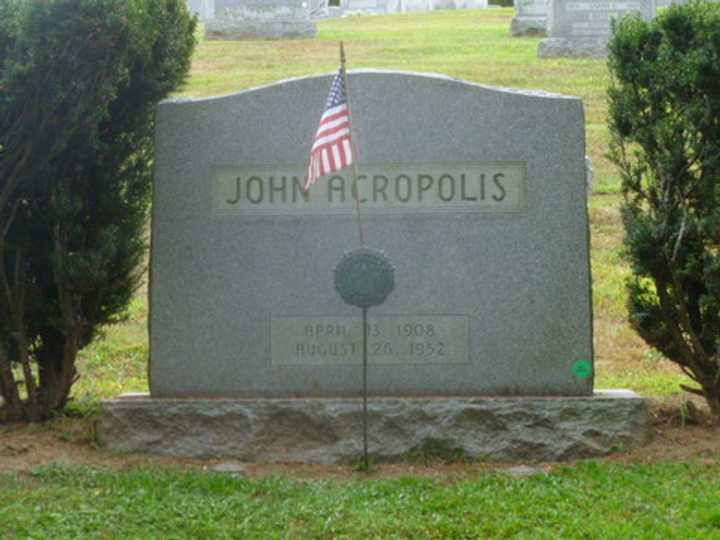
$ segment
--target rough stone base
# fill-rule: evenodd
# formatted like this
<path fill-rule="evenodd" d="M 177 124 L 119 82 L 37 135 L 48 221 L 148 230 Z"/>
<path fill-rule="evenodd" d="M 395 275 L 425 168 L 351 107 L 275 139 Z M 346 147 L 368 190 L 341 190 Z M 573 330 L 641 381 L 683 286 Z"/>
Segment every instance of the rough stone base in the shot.
<path fill-rule="evenodd" d="M 317 31 L 315 23 L 309 19 L 281 18 L 258 18 L 243 20 L 231 20 L 217 19 L 207 22 L 205 28 L 205 37 L 209 40 L 266 40 L 289 39 L 306 39 L 315 38 Z"/>
<path fill-rule="evenodd" d="M 541 58 L 566 57 L 571 58 L 603 58 L 607 56 L 607 39 L 593 39 L 589 38 L 585 39 L 555 38 L 546 38 L 539 43 L 538 52 L 538 56 Z"/>
<path fill-rule="evenodd" d="M 650 428 L 645 401 L 630 390 L 598 391 L 593 397 L 430 398 L 424 399 L 382 398 L 369 401 L 369 449 L 375 461 L 399 461 L 413 453 L 449 452 L 456 456 L 498 461 L 530 460 L 550 461 L 599 456 L 643 445 L 650 439 Z M 189 458 L 233 458 L 245 461 L 267 462 L 285 460 L 313 463 L 348 463 L 358 458 L 362 448 L 362 401 L 358 399 L 265 399 L 249 400 L 199 399 L 154 399 L 140 393 L 104 401 L 100 432 L 104 445 L 114 452 L 137 452 Z"/>
<path fill-rule="evenodd" d="M 520 37 L 533 36 L 538 37 L 547 35 L 546 25 L 547 19 L 542 18 L 514 17 L 511 22 L 510 32 L 513 37 Z"/>

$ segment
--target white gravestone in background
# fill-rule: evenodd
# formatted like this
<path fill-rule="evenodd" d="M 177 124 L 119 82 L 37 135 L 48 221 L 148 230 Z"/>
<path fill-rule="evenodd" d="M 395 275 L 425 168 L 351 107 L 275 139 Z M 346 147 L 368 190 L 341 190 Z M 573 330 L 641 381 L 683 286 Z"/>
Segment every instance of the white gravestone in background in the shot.
<path fill-rule="evenodd" d="M 215 0 L 188 0 L 188 8 L 190 12 L 197 15 L 200 21 L 204 22 L 213 19 L 215 16 Z"/>
<path fill-rule="evenodd" d="M 686 1 L 688 0 L 656 0 L 657 9 L 658 8 L 666 8 L 671 6 L 672 5 L 683 5 L 689 2 Z"/>
<path fill-rule="evenodd" d="M 434 0 L 399 0 L 399 11 L 403 12 L 424 11 L 429 11 L 434 9 Z"/>
<path fill-rule="evenodd" d="M 538 57 L 603 57 L 607 55 L 607 45 L 611 36 L 612 21 L 634 12 L 640 13 L 644 19 L 651 20 L 656 14 L 655 0 L 550 0 L 549 15 L 549 37 L 539 42 Z"/>
<path fill-rule="evenodd" d="M 547 4 L 548 0 L 515 0 L 516 16 L 512 19 L 510 31 L 512 36 L 537 36 L 546 35 L 547 29 L 548 8 Z"/>
<path fill-rule="evenodd" d="M 468 9 L 487 8 L 488 4 L 487 0 L 345 0 L 341 3 L 343 12 L 389 13 L 408 12 L 418 12 L 431 11 L 441 9 Z"/>
<path fill-rule="evenodd" d="M 206 23 L 205 30 L 206 39 L 213 40 L 291 39 L 308 38 L 314 38 L 317 32 L 315 24 L 311 19 L 311 11 L 318 6 L 309 0 L 215 0 L 215 19 Z"/>
<path fill-rule="evenodd" d="M 481 8 L 483 9 L 488 7 L 488 0 L 453 0 L 453 4 L 450 8 L 461 9 L 474 9 Z"/>

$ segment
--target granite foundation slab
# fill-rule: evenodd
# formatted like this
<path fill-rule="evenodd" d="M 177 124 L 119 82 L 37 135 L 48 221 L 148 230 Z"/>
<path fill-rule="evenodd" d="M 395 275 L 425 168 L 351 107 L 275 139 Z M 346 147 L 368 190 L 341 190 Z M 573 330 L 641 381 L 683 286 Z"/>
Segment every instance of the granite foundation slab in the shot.
<path fill-rule="evenodd" d="M 651 433 L 645 400 L 630 390 L 597 391 L 593 397 L 384 398 L 371 400 L 369 404 L 369 451 L 376 462 L 399 461 L 420 449 L 441 448 L 471 458 L 496 461 L 551 461 L 602 456 L 640 446 L 650 441 Z M 184 458 L 231 458 L 252 462 L 293 461 L 330 464 L 353 462 L 362 452 L 362 400 L 349 398 L 298 399 L 154 399 L 142 393 L 104 401 L 100 431 L 103 444 L 113 452 L 145 453 Z"/>
<path fill-rule="evenodd" d="M 547 22 L 546 18 L 526 18 L 514 17 L 511 22 L 510 32 L 513 37 L 543 37 L 547 35 Z"/>
<path fill-rule="evenodd" d="M 607 56 L 608 52 L 607 46 L 609 41 L 604 38 L 551 38 L 541 40 L 538 49 L 538 57 L 543 58 L 556 58 L 560 57 L 571 58 L 603 58 Z"/>
<path fill-rule="evenodd" d="M 516 37 L 523 36 L 547 36 L 548 10 L 546 0 L 515 0 L 516 15 L 512 20 L 510 29 L 511 35 Z"/>
<path fill-rule="evenodd" d="M 311 39 L 317 35 L 317 29 L 315 23 L 309 19 L 299 19 L 288 16 L 256 17 L 226 19 L 217 19 L 207 22 L 205 28 L 205 39 L 210 40 L 229 40 L 233 41 L 248 40 Z"/>

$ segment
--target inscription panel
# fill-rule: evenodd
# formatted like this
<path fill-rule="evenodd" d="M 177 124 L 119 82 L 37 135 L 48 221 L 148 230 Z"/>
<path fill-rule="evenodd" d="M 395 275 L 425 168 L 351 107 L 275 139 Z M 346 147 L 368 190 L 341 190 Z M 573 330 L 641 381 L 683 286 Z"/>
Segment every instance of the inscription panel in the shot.
<path fill-rule="evenodd" d="M 610 37 L 612 20 L 621 18 L 631 12 L 639 12 L 647 20 L 653 17 L 655 12 L 655 0 L 609 0 L 605 1 L 589 0 L 577 0 L 571 1 L 555 0 L 552 4 L 553 12 L 552 16 L 551 33 L 553 37 L 606 38 Z"/>
<path fill-rule="evenodd" d="M 388 315 L 370 317 L 368 323 L 368 363 L 378 365 L 391 364 L 469 364 L 469 320 L 468 316 L 448 315 Z M 325 365 L 330 366 L 362 364 L 362 320 L 358 317 L 271 317 L 271 353 L 273 366 Z"/>
<path fill-rule="evenodd" d="M 518 17 L 534 17 L 539 18 L 547 16 L 548 12 L 547 4 L 546 0 L 517 0 L 515 4 Z"/>
<path fill-rule="evenodd" d="M 216 169 L 213 196 L 213 213 L 237 215 L 326 214 L 350 213 L 355 210 L 355 201 L 358 192 L 364 213 L 454 212 L 497 212 L 518 211 L 526 208 L 527 179 L 526 164 L 522 162 L 488 162 L 467 164 L 391 165 L 362 169 L 355 189 L 351 170 L 323 178 L 306 193 L 303 189 L 305 178 L 301 167 L 274 168 L 270 170 L 261 167 L 236 169 L 230 168 Z"/>

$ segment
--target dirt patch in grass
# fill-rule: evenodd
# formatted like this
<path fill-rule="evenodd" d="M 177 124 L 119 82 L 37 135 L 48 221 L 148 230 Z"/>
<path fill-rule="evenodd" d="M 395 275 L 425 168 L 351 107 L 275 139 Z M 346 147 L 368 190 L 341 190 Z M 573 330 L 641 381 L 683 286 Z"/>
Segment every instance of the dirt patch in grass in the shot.
<path fill-rule="evenodd" d="M 144 455 L 114 455 L 94 445 L 94 423 L 85 419 L 63 418 L 41 427 L 19 425 L 0 427 L 0 473 L 14 472 L 27 473 L 38 467 L 53 464 L 77 465 L 125 470 L 137 467 L 169 467 L 210 472 L 216 464 L 230 462 L 239 464 L 248 476 L 287 475 L 302 478 L 351 478 L 365 475 L 352 467 L 311 465 L 289 462 L 281 462 L 262 464 L 236 462 L 230 459 L 216 460 L 202 460 L 167 458 Z M 694 399 L 689 406 L 686 398 L 680 396 L 658 403 L 651 403 L 650 410 L 653 421 L 654 439 L 648 446 L 628 452 L 616 454 L 600 460 L 627 464 L 669 461 L 694 461 L 702 463 L 716 463 L 720 458 L 720 429 L 711 428 L 706 410 L 700 400 Z M 375 465 L 367 476 L 377 478 L 411 475 L 449 478 L 497 471 L 518 463 L 471 463 L 462 461 L 455 463 L 408 463 Z M 552 470 L 558 463 L 537 463 L 532 466 L 545 471 Z"/>

